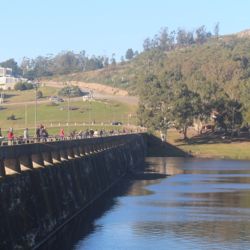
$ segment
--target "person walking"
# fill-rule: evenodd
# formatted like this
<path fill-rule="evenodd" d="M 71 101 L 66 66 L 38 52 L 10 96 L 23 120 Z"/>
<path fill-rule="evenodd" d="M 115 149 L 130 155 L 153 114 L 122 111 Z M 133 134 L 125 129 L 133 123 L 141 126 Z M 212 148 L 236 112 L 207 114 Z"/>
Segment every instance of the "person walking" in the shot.
<path fill-rule="evenodd" d="M 39 125 L 36 129 L 36 138 L 39 143 L 40 140 L 40 134 L 41 126 L 42 126 L 41 124 L 39 128 Z"/>
<path fill-rule="evenodd" d="M 8 134 L 7 135 L 8 141 L 8 145 L 13 145 L 14 135 L 13 128 L 9 128 Z"/>
<path fill-rule="evenodd" d="M 46 129 L 43 125 L 41 125 L 40 129 L 39 133 L 40 132 L 41 143 L 42 142 L 46 142 L 48 137 L 48 133 Z"/>
<path fill-rule="evenodd" d="M 29 133 L 28 128 L 25 128 L 23 134 L 23 139 L 25 143 L 28 143 L 29 141 Z"/>
<path fill-rule="evenodd" d="M 61 140 L 64 140 L 65 132 L 64 134 L 64 130 L 65 129 L 61 128 L 59 134 Z"/>

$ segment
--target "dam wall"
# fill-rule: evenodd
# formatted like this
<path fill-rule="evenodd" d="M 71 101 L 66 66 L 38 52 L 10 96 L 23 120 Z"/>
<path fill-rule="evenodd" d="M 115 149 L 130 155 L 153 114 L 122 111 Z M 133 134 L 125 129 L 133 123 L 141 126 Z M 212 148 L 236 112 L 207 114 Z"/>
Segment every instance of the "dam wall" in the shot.
<path fill-rule="evenodd" d="M 23 249 L 36 249 L 53 234 L 72 218 L 82 211 L 115 183 L 117 183 L 121 177 L 144 161 L 146 145 L 144 139 L 145 136 L 140 134 L 132 134 L 97 138 L 32 144 L 0 147 L 0 250 Z"/>

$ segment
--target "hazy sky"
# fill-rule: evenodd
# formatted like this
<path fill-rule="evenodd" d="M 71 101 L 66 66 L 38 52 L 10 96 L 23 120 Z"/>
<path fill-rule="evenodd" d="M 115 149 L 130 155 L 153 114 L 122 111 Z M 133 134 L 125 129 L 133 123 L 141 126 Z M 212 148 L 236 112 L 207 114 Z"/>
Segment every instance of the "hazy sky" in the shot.
<path fill-rule="evenodd" d="M 218 21 L 220 24 L 220 34 L 227 34 L 236 32 L 250 28 L 250 0 L 8 0 L 0 0 L 0 61 L 13 58 L 19 61 L 25 56 L 33 58 L 39 55 L 55 54 L 63 50 L 71 50 L 78 52 L 82 50 L 86 51 L 88 55 L 106 55 L 110 56 L 114 52 L 118 59 L 124 54 L 129 47 L 141 52 L 144 39 L 149 36 L 151 37 L 155 34 L 163 27 L 167 26 L 171 30 L 176 29 L 180 27 L 188 30 L 192 30 L 204 24 L 208 30 L 213 31 L 214 26 Z"/>

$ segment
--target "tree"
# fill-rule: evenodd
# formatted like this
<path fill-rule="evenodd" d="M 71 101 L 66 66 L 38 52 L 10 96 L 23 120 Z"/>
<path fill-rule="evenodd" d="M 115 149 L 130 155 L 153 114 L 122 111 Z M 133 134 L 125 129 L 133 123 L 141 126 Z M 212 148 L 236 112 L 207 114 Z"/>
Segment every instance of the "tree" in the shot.
<path fill-rule="evenodd" d="M 24 82 L 19 82 L 15 84 L 14 89 L 17 90 L 23 91 L 26 90 L 32 89 L 34 88 L 32 83 Z"/>
<path fill-rule="evenodd" d="M 217 22 L 214 28 L 214 35 L 217 39 L 219 36 L 219 22 Z"/>
<path fill-rule="evenodd" d="M 243 105 L 237 100 L 230 99 L 227 95 L 225 95 L 217 100 L 214 105 L 217 113 L 215 121 L 216 121 L 217 125 L 218 126 L 224 128 L 226 132 L 231 128 L 232 132 L 237 128 L 238 129 L 241 125 L 243 121 L 243 114 L 242 116 L 243 109 Z"/>
<path fill-rule="evenodd" d="M 206 29 L 204 25 L 200 26 L 200 27 L 196 29 L 196 42 L 199 44 L 204 44 L 202 43 L 206 42 L 207 38 L 209 37 L 209 33 L 206 32 Z"/>
<path fill-rule="evenodd" d="M 195 118 L 197 118 L 200 112 L 200 101 L 201 103 L 200 97 L 198 94 L 188 89 L 187 85 L 182 83 L 177 83 L 174 95 L 174 100 L 171 104 L 171 108 L 173 119 L 173 121 L 178 128 L 183 132 L 184 138 L 185 139 L 187 139 L 187 131 L 188 127 L 192 125 Z"/>
<path fill-rule="evenodd" d="M 5 61 L 0 63 L 0 66 L 7 68 L 11 68 L 12 70 L 13 77 L 14 76 L 16 77 L 22 75 L 22 72 L 21 67 L 20 69 L 16 61 L 12 58 L 10 59 L 9 59 Z"/>
<path fill-rule="evenodd" d="M 143 47 L 144 51 L 149 51 L 152 47 L 151 41 L 150 38 L 146 38 L 143 43 Z"/>
<path fill-rule="evenodd" d="M 116 66 L 116 64 L 115 53 L 112 53 L 112 56 L 110 62 L 111 60 L 111 64 L 112 66 Z"/>
<path fill-rule="evenodd" d="M 67 86 L 59 90 L 58 94 L 59 96 L 70 97 L 75 97 L 82 96 L 83 94 L 81 90 L 78 86 Z"/>
<path fill-rule="evenodd" d="M 125 58 L 128 60 L 130 60 L 134 57 L 134 53 L 132 48 L 129 48 L 126 53 Z"/>
<path fill-rule="evenodd" d="M 187 32 L 183 29 L 179 29 L 177 33 L 176 39 L 177 45 L 182 46 L 190 45 L 194 43 L 193 33 L 191 32 Z"/>
<path fill-rule="evenodd" d="M 43 97 L 43 95 L 42 91 L 38 90 L 40 91 L 37 91 L 37 99 L 39 99 Z"/>
<path fill-rule="evenodd" d="M 169 109 L 172 97 L 171 90 L 168 85 L 168 82 L 160 79 L 160 78 L 153 74 L 150 74 L 142 80 L 141 83 L 140 101 L 138 111 L 139 125 L 147 127 L 154 130 L 160 130 L 166 133 L 170 123 L 170 109 Z"/>

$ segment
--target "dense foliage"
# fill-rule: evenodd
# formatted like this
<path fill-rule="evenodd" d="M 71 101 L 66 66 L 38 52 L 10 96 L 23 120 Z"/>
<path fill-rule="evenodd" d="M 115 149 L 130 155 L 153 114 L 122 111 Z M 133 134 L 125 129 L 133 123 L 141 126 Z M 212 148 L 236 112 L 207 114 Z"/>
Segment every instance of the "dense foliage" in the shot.
<path fill-rule="evenodd" d="M 32 59 L 25 58 L 20 66 L 25 77 L 32 78 L 43 76 L 62 75 L 62 81 L 73 80 L 77 81 L 98 82 L 128 89 L 132 93 L 140 95 L 140 103 L 138 112 L 141 125 L 145 125 L 155 129 L 165 130 L 173 124 L 185 132 L 187 127 L 192 124 L 194 119 L 198 119 L 204 123 L 209 121 L 211 114 L 216 114 L 215 123 L 226 130 L 238 127 L 246 122 L 250 122 L 250 37 L 239 35 L 219 36 L 219 24 L 215 24 L 213 32 L 207 31 L 205 26 L 201 26 L 193 31 L 188 31 L 181 29 L 172 32 L 167 28 L 163 28 L 152 38 L 146 38 L 143 44 L 143 52 L 139 54 L 130 48 L 126 51 L 125 56 L 126 62 L 123 57 L 120 63 L 116 63 L 114 54 L 111 58 L 105 57 L 88 57 L 84 51 L 77 54 L 70 51 L 63 52 L 55 56 L 39 57 Z M 70 90 L 66 88 L 61 95 L 68 96 Z M 15 67 L 15 63 L 11 61 L 7 63 Z"/>
<path fill-rule="evenodd" d="M 58 91 L 58 95 L 60 96 L 69 97 L 78 97 L 83 95 L 83 93 L 79 87 L 77 86 L 67 86 L 63 88 Z"/>
<path fill-rule="evenodd" d="M 12 70 L 12 72 L 13 76 L 17 77 L 21 75 L 22 75 L 22 71 L 20 67 L 18 65 L 16 61 L 12 58 L 10 59 L 9 59 L 5 61 L 0 63 L 0 67 L 9 68 L 13 69 Z"/>
<path fill-rule="evenodd" d="M 33 89 L 34 87 L 32 83 L 24 82 L 19 82 L 15 84 L 14 89 L 17 90 L 23 91 L 26 90 Z"/>

